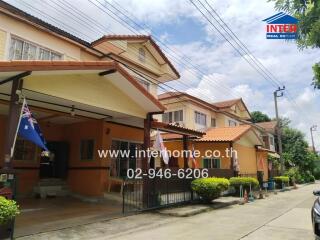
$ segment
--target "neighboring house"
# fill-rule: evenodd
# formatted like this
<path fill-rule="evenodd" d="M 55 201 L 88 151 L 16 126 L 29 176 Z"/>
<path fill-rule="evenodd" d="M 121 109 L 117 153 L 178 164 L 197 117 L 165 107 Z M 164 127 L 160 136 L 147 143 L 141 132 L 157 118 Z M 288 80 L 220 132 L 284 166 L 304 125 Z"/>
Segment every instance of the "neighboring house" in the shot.
<path fill-rule="evenodd" d="M 266 148 L 274 152 L 276 152 L 276 146 L 275 139 L 277 123 L 276 121 L 271 121 L 269 122 L 264 122 L 256 123 L 256 125 L 264 129 L 265 131 L 265 132 L 262 136 Z"/>
<path fill-rule="evenodd" d="M 224 154 L 226 148 L 231 148 L 237 151 L 237 160 L 230 157 L 223 156 L 209 159 L 202 157 L 197 159 L 199 167 L 214 169 L 213 174 L 230 176 L 230 171 L 237 170 L 233 163 L 239 162 L 239 174 L 249 176 L 257 176 L 257 172 L 264 172 L 264 180 L 268 179 L 268 172 L 267 151 L 261 135 L 266 131 L 262 128 L 256 126 L 250 122 L 250 113 L 242 99 L 235 99 L 221 102 L 211 103 L 202 100 L 185 93 L 177 92 L 168 92 L 159 95 L 159 100 L 167 109 L 162 116 L 157 116 L 158 120 L 165 122 L 199 130 L 203 130 L 206 133 L 201 139 L 189 139 L 189 150 L 192 144 L 195 149 L 200 150 L 203 157 L 206 150 L 218 150 Z M 168 149 L 175 149 L 181 147 L 181 137 L 170 134 L 163 134 Z M 178 159 L 180 168 L 183 163 L 183 158 Z"/>
<path fill-rule="evenodd" d="M 279 156 L 278 151 L 276 140 L 275 142 L 277 122 L 275 121 L 271 121 L 269 122 L 265 122 L 255 123 L 256 128 L 258 132 L 261 136 L 264 142 L 264 148 L 266 149 L 263 149 L 264 155 L 266 151 L 267 153 L 267 157 L 280 158 L 280 154 Z M 271 177 L 278 175 L 279 173 L 278 169 L 276 169 L 273 165 L 272 167 L 272 162 L 268 162 L 268 176 Z"/>
<path fill-rule="evenodd" d="M 0 128 L 8 131 L 0 131 L 0 166 L 4 166 L 4 156 L 9 153 L 16 127 L 17 119 L 20 113 L 14 103 L 17 99 L 16 90 L 21 90 L 40 125 L 49 148 L 56 156 L 52 159 L 40 159 L 39 148 L 27 141 L 18 138 L 13 159 L 7 165 L 18 170 L 18 194 L 32 194 L 33 189 L 43 185 L 39 184 L 44 179 L 62 179 L 72 192 L 89 196 L 102 196 L 112 181 L 121 180 L 128 168 L 147 167 L 147 159 L 125 158 L 99 158 L 97 149 L 130 150 L 150 147 L 150 128 L 165 130 L 189 136 L 200 135 L 201 133 L 176 126 L 160 125 L 152 121 L 152 114 L 164 112 L 165 108 L 157 99 L 157 84 L 177 79 L 180 75 L 150 36 L 104 36 L 91 44 L 24 12 L 0 0 Z"/>

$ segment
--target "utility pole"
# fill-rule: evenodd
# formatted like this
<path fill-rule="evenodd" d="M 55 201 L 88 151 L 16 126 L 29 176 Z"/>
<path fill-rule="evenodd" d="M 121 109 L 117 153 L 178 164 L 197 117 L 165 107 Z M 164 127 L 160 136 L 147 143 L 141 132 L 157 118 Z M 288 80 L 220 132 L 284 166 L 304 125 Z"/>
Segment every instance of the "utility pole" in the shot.
<path fill-rule="evenodd" d="M 275 109 L 277 124 L 276 130 L 278 143 L 278 151 L 280 156 L 281 170 L 280 169 L 281 175 L 283 175 L 284 171 L 284 161 L 282 155 L 282 147 L 281 132 L 280 119 L 279 121 L 278 105 L 277 98 L 282 97 L 283 95 L 283 91 L 285 90 L 285 86 L 284 85 L 281 89 L 280 86 L 275 92 L 274 90 L 274 95 Z"/>
<path fill-rule="evenodd" d="M 314 145 L 313 131 L 316 131 L 317 129 L 317 125 L 314 125 L 310 127 L 310 129 L 312 144 L 313 152 L 316 153 L 315 144 Z"/>

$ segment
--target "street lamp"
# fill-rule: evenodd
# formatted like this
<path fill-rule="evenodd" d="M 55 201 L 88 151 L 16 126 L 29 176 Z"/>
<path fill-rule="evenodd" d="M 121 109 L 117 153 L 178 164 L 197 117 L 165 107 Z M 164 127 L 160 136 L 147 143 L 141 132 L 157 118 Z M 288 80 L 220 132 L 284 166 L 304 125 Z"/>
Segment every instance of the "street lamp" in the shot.
<path fill-rule="evenodd" d="M 310 127 L 310 129 L 312 144 L 313 152 L 316 153 L 315 144 L 314 146 L 313 132 L 316 131 L 317 131 L 317 125 L 314 125 Z"/>

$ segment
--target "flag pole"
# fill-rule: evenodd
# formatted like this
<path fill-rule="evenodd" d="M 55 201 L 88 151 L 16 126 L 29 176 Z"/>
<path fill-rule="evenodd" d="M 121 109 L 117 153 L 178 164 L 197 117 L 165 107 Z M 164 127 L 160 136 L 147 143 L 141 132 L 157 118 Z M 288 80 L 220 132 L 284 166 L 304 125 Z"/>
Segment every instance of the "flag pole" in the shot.
<path fill-rule="evenodd" d="M 23 101 L 20 113 L 19 119 L 16 130 L 14 139 L 10 152 L 10 159 L 14 158 L 13 157 L 16 141 L 20 125 L 23 111 L 24 105 L 25 107 L 26 100 L 24 96 L 23 97 Z"/>

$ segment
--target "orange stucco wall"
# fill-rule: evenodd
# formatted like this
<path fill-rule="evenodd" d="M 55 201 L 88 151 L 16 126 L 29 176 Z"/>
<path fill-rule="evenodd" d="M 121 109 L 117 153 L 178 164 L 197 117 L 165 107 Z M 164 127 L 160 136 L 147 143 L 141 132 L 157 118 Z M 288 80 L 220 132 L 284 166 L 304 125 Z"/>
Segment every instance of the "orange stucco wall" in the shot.
<path fill-rule="evenodd" d="M 220 151 L 221 155 L 221 168 L 224 169 L 229 169 L 230 167 L 231 162 L 230 161 L 230 157 L 225 156 L 225 149 L 230 147 L 229 143 L 220 143 L 216 142 L 212 143 L 208 142 L 193 142 L 193 143 L 189 141 L 188 145 L 188 149 L 191 150 L 192 148 L 192 143 L 193 145 L 195 150 L 201 151 L 200 152 L 200 157 L 196 157 L 197 164 L 199 167 L 203 167 L 203 162 L 202 160 L 205 155 L 206 151 L 209 150 L 213 152 L 214 150 Z M 165 147 L 169 150 L 171 151 L 176 150 L 181 150 L 183 149 L 183 145 L 182 141 L 171 141 L 165 142 Z M 179 163 L 179 167 L 183 167 L 184 166 L 184 162 L 183 157 L 179 157 L 181 158 L 178 158 Z"/>
<path fill-rule="evenodd" d="M 65 141 L 69 143 L 69 160 L 68 164 L 69 168 L 67 180 L 68 186 L 72 192 L 88 196 L 102 196 L 106 188 L 109 175 L 108 165 L 110 164 L 109 159 L 100 159 L 97 152 L 98 149 L 110 149 L 112 139 L 120 139 L 143 143 L 143 129 L 134 128 L 116 124 L 93 120 L 84 122 L 65 125 L 40 124 L 43 133 L 47 141 Z M 39 172 L 40 154 L 38 159 L 32 162 L 28 161 L 13 161 L 13 166 L 18 169 L 18 194 L 23 195 L 32 193 L 33 187 L 39 182 Z M 95 154 L 93 160 L 80 160 L 80 142 L 84 139 L 95 139 Z M 5 131 L 0 131 L 0 156 L 4 155 L 3 145 L 5 137 Z M 6 116 L 0 116 L 0 129 L 5 129 L 6 121 Z M 3 161 L 3 156 L 0 160 Z"/>
<path fill-rule="evenodd" d="M 256 150 L 254 146 L 252 147 L 245 146 L 235 143 L 233 147 L 237 151 L 239 164 L 240 166 L 240 173 L 245 174 L 256 174 L 257 172 L 257 161 Z"/>
<path fill-rule="evenodd" d="M 257 154 L 257 165 L 258 171 L 263 171 L 264 173 L 264 178 L 263 176 L 264 181 L 267 181 L 268 179 L 268 153 L 264 151 L 265 152 L 262 152 L 258 151 Z M 263 161 L 263 165 L 262 163 Z"/>

